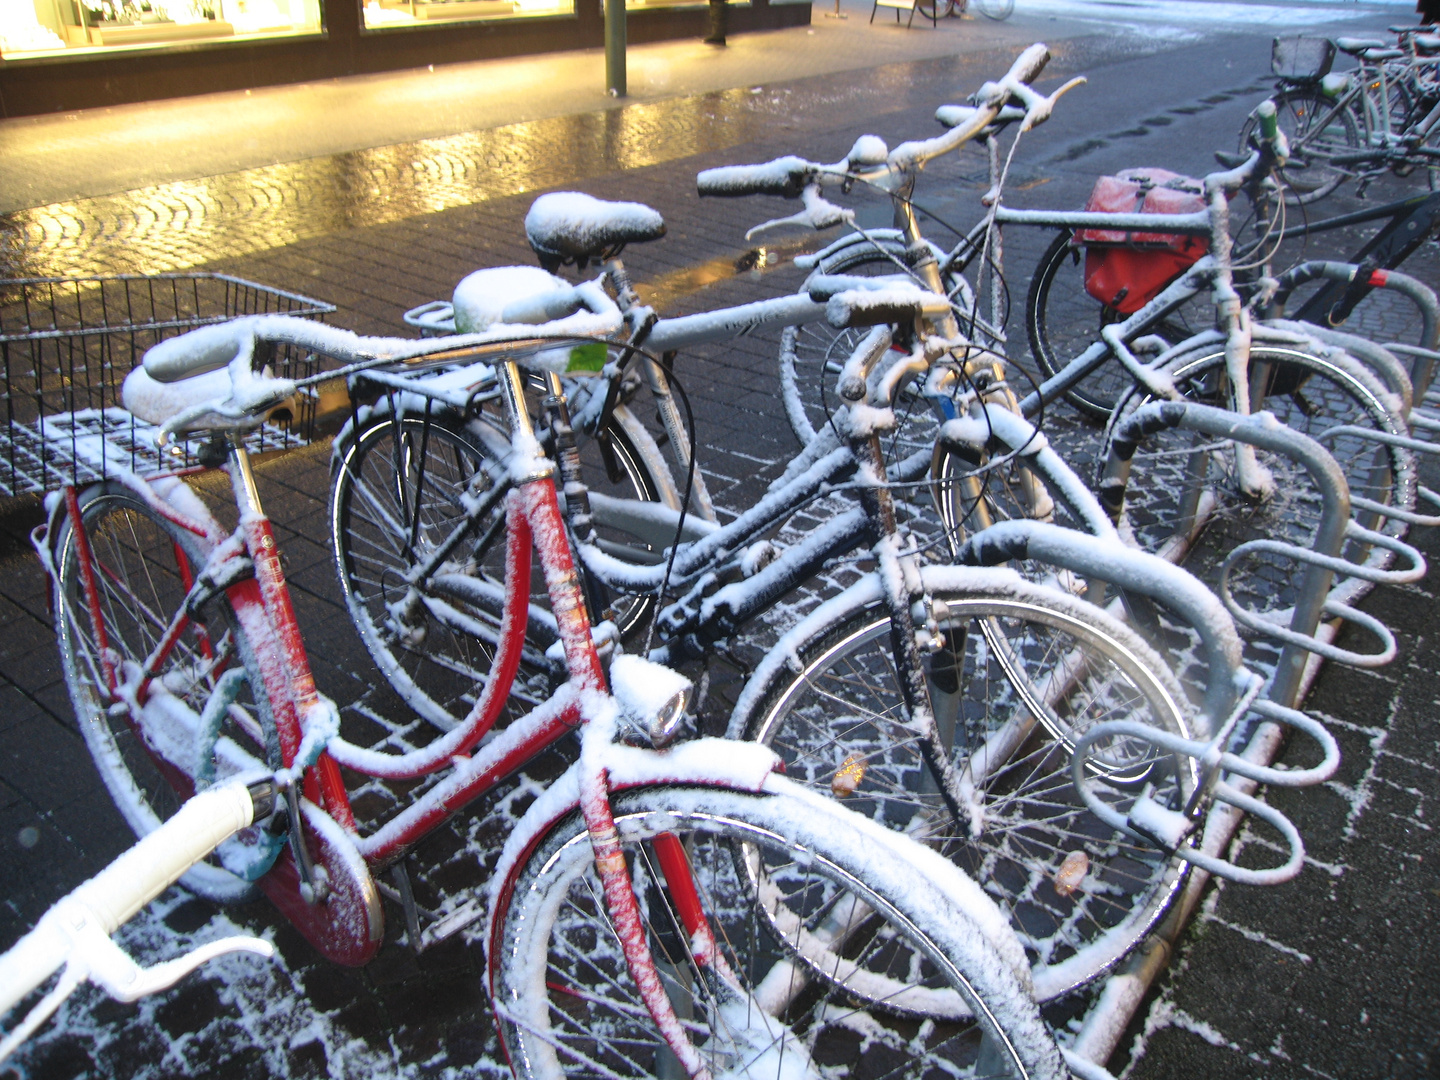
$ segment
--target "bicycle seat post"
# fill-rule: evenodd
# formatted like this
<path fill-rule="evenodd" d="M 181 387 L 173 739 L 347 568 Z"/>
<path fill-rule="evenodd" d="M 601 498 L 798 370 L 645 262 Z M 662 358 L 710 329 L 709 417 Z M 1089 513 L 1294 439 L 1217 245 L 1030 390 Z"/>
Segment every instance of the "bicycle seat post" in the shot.
<path fill-rule="evenodd" d="M 708 522 L 717 520 L 702 472 L 692 466 L 689 434 L 682 421 L 675 404 L 665 369 L 648 355 L 641 353 L 639 357 L 641 367 L 656 405 L 657 412 L 682 474 L 693 470 L 692 487 L 695 511 Z M 632 341 L 638 346 L 642 346 L 655 320 L 654 312 L 642 303 L 617 252 L 603 263 L 604 271 L 616 292 L 618 305 L 632 326 Z"/>

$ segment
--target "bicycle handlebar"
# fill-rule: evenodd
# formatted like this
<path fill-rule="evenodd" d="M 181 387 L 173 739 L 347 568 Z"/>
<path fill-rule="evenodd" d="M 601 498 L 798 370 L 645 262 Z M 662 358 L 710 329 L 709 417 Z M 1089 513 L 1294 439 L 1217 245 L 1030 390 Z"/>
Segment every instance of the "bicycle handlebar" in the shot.
<path fill-rule="evenodd" d="M 1086 80 L 1073 79 L 1048 96 L 1039 94 L 1027 84 L 1041 73 L 1051 55 L 1044 44 L 1036 43 L 1024 50 L 1001 80 L 984 83 L 974 96 L 976 104 L 954 118 L 959 122 L 951 130 L 933 139 L 901 143 L 880 162 L 874 150 L 884 144 L 874 136 L 862 137 L 845 160 L 828 165 L 789 155 L 763 164 L 721 167 L 702 171 L 697 178 L 697 189 L 701 196 L 732 197 L 761 194 L 799 199 L 810 186 L 828 179 L 841 182 L 857 178 L 884 187 L 886 179 L 918 170 L 928 162 L 968 142 L 1003 115 L 1012 99 L 1024 105 L 1006 120 L 1023 117 L 1021 130 L 1028 130 L 1047 119 L 1059 97 Z"/>
<path fill-rule="evenodd" d="M 617 338 L 624 328 L 624 316 L 598 280 L 513 302 L 501 313 L 501 319 L 482 332 L 441 338 L 414 339 L 367 337 L 297 317 L 277 314 L 249 316 L 193 330 L 155 345 L 144 354 L 143 371 L 156 383 L 171 383 L 229 367 L 232 385 L 230 397 L 202 399 L 159 421 L 162 440 L 195 424 L 221 428 L 212 418 L 236 421 L 235 427 L 253 421 L 306 385 L 393 363 L 416 371 L 426 367 L 456 366 L 489 358 L 510 360 L 540 370 L 567 372 L 573 359 L 566 345 L 578 341 L 603 341 Z M 270 359 L 272 345 L 287 345 L 338 359 L 344 367 L 294 381 L 254 372 Z M 537 317 L 546 320 L 537 324 L 517 321 Z"/>
<path fill-rule="evenodd" d="M 704 170 L 697 175 L 697 189 L 700 196 L 721 197 L 738 197 L 760 194 L 797 199 L 816 173 L 827 171 L 844 171 L 845 165 L 824 166 L 793 155 L 788 155 L 763 164 L 753 165 L 725 166 Z"/>
<path fill-rule="evenodd" d="M 0 958 L 0 1012 L 7 1011 L 62 967 L 79 967 L 80 978 L 89 976 L 126 1001 L 164 987 L 196 965 L 173 961 L 155 974 L 168 980 L 161 986 L 132 964 L 117 964 L 110 935 L 233 834 L 271 812 L 274 786 L 269 779 L 250 785 L 238 780 L 196 794 L 173 816 L 52 907 L 28 933 Z M 240 948 L 269 954 L 270 945 L 252 938 L 231 938 L 220 951 L 210 945 L 196 963 L 222 951 Z M 6 1040 L 0 1058 L 19 1043 L 19 1030 Z M 33 1030 L 49 1011 L 33 1024 L 22 1030 Z"/>
<path fill-rule="evenodd" d="M 940 318 L 950 313 L 951 305 L 948 298 L 919 288 L 910 280 L 885 278 L 863 278 L 844 275 L 815 275 L 807 284 L 809 295 L 815 302 L 826 302 L 826 320 L 836 329 L 883 324 L 904 324 L 921 317 Z"/>

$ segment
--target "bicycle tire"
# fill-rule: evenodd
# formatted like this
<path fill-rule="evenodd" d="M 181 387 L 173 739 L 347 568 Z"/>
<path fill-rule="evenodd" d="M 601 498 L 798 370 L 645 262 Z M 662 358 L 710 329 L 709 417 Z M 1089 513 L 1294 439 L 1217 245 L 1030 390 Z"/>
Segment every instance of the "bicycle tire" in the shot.
<path fill-rule="evenodd" d="M 996 21 L 1002 21 L 1008 19 L 1015 10 L 1015 0 L 969 0 L 983 17 Z"/>
<path fill-rule="evenodd" d="M 86 602 L 77 543 L 69 516 L 61 516 L 55 538 L 56 624 L 64 676 L 82 735 L 111 798 L 134 833 L 142 838 L 174 814 L 194 789 L 195 762 L 176 760 L 185 749 L 150 724 L 164 724 L 165 715 L 155 712 L 137 718 L 133 707 L 111 700 Z M 90 546 L 110 656 L 122 666 L 126 681 L 137 679 L 172 614 L 179 610 L 189 590 L 185 580 L 203 565 L 209 549 L 202 539 L 164 519 L 136 491 L 109 480 L 79 493 L 81 520 Z M 164 693 L 197 715 L 203 710 L 219 675 L 233 665 L 248 673 L 236 704 L 249 713 L 262 734 L 263 746 L 229 720 L 220 733 L 244 750 L 279 768 L 279 747 L 269 703 L 250 642 L 222 598 L 207 624 L 224 627 L 218 635 L 193 622 L 157 674 L 151 696 Z M 193 892 L 217 902 L 247 901 L 256 895 L 256 886 L 222 867 L 217 856 L 192 868 L 180 881 Z M 223 741 L 216 750 L 219 776 L 227 771 Z"/>
<path fill-rule="evenodd" d="M 953 722 L 952 763 L 975 762 L 987 740 L 1043 708 L 1045 713 L 1008 760 L 977 784 L 967 822 L 953 819 L 912 730 L 902 716 L 888 614 L 879 600 L 837 615 L 800 642 L 786 641 L 798 665 L 763 666 L 759 681 L 747 687 L 729 735 L 764 742 L 785 759 L 787 776 L 809 787 L 841 794 L 859 812 L 923 840 L 965 871 L 1007 912 L 1030 957 L 1036 995 L 1046 1001 L 1100 976 L 1131 950 L 1166 910 L 1184 881 L 1184 861 L 1142 844 L 1096 820 L 1072 788 L 1064 761 L 1077 733 L 1105 719 L 1131 718 L 1180 734 L 1188 731 L 1183 693 L 1156 654 L 1131 630 L 1092 605 L 1027 582 L 1008 587 L 980 586 L 963 592 L 927 584 L 946 643 L 926 663 L 938 721 Z M 1117 743 L 1110 781 L 1096 780 L 1103 797 L 1123 813 L 1148 779 L 1156 784 L 1152 797 L 1174 809 L 1183 806 L 1196 785 L 1193 763 L 1151 756 L 1126 762 L 1124 746 Z"/>
<path fill-rule="evenodd" d="M 1343 168 L 1324 163 L 1330 155 L 1363 149 L 1363 142 L 1355 120 L 1348 107 L 1334 112 L 1334 104 L 1318 86 L 1297 86 L 1284 89 L 1272 98 L 1276 106 L 1278 125 L 1289 142 L 1290 158 L 1280 175 L 1285 184 L 1287 201 L 1297 204 L 1306 204 L 1317 201 L 1332 193 L 1349 175 Z M 1253 112 L 1242 126 L 1238 141 L 1240 152 L 1249 152 L 1249 141 L 1258 128 L 1258 117 Z M 1315 126 L 1327 117 L 1323 130 Z"/>
<path fill-rule="evenodd" d="M 845 810 L 825 800 L 704 788 L 663 787 L 618 794 L 611 803 L 652 952 L 678 1015 L 714 1077 L 805 1075 L 840 1066 L 848 1077 L 991 1076 L 1057 1077 L 1065 1075 L 1057 1051 L 1020 979 L 961 908 L 948 904 L 915 866 L 882 846 L 885 840 L 857 829 Z M 516 1076 L 525 1080 L 581 1076 L 644 1077 L 683 1075 L 637 996 L 605 907 L 589 837 L 578 814 L 571 814 L 538 843 L 502 897 L 492 932 L 492 983 L 502 1041 Z M 689 939 L 671 905 L 647 842 L 662 831 L 681 837 L 714 936 L 741 986 L 735 989 L 694 961 Z M 763 862 L 768 888 L 784 890 L 790 922 L 779 936 L 759 911 L 776 897 L 753 892 L 750 869 Z M 816 947 L 841 963 L 819 978 L 807 964 Z M 784 1071 L 784 1052 L 808 1055 Z"/>
<path fill-rule="evenodd" d="M 1128 317 L 1091 296 L 1084 288 L 1084 247 L 1071 243 L 1071 230 L 1061 230 L 1040 258 L 1030 282 L 1026 302 L 1026 330 L 1033 359 L 1044 381 L 1052 377 L 1099 338 L 1101 328 Z M 1100 423 L 1106 422 L 1120 397 L 1134 383 L 1126 370 L 1112 356 L 1063 394 L 1087 419 Z M 1177 344 L 1214 324 L 1214 306 L 1208 292 L 1203 292 L 1166 315 L 1148 331 Z"/>
<path fill-rule="evenodd" d="M 489 607 L 446 592 L 441 581 L 413 587 L 408 579 L 412 566 L 465 519 L 465 504 L 509 483 L 500 461 L 509 455 L 509 438 L 487 413 L 465 422 L 449 411 L 431 416 L 375 411 L 337 446 L 330 509 L 332 548 L 347 609 L 368 652 L 392 687 L 421 717 L 445 731 L 466 717 L 493 663 L 493 645 L 500 621 L 504 581 L 503 498 L 484 521 L 476 521 L 446 570 L 480 578 L 494 587 L 495 603 Z M 619 422 L 608 433 L 620 476 L 620 494 L 646 501 L 661 501 L 671 490 L 657 481 Z M 527 676 L 517 679 L 511 694 L 542 699 L 548 689 L 544 651 L 555 640 L 553 628 L 533 617 L 527 632 Z M 622 635 L 641 623 L 653 606 L 653 597 L 609 597 Z M 538 567 L 532 577 L 532 610 L 549 611 L 548 595 Z M 612 555 L 639 543 L 610 538 Z M 598 463 L 586 475 L 601 484 L 603 469 Z M 409 521 L 415 543 L 396 526 Z"/>
<path fill-rule="evenodd" d="M 1238 491 L 1230 447 L 1198 433 L 1171 428 L 1146 439 L 1133 456 L 1120 523 L 1122 535 L 1143 549 L 1158 553 L 1189 534 L 1190 504 L 1208 492 L 1215 503 L 1204 524 L 1204 542 L 1193 546 L 1186 563 L 1199 578 L 1212 580 L 1220 562 L 1233 548 L 1251 539 L 1281 539 L 1312 548 L 1323 498 L 1302 466 L 1274 454 L 1257 450 L 1257 458 L 1274 478 L 1274 495 L 1259 501 Z M 1271 364 L 1271 392 L 1252 394 L 1252 410 L 1268 410 L 1280 422 L 1315 438 L 1341 423 L 1404 435 L 1405 423 L 1390 409 L 1390 397 L 1376 379 L 1357 364 L 1350 366 L 1297 349 L 1258 344 L 1251 350 L 1251 364 Z M 1413 499 L 1402 479 L 1409 471 L 1404 450 L 1352 437 L 1325 443 L 1345 473 L 1352 494 L 1409 510 Z M 1256 556 L 1243 575 L 1231 576 L 1231 588 L 1238 604 L 1256 612 L 1283 611 L 1293 606 L 1299 575 L 1293 562 L 1274 556 Z M 1224 354 L 1213 346 L 1177 359 L 1166 371 L 1184 398 L 1228 409 L 1230 401 Z M 1121 403 L 1105 439 L 1105 460 L 1119 422 L 1150 398 L 1136 387 Z M 1360 562 L 1381 552 L 1352 541 L 1344 553 Z M 1393 522 L 1385 526 L 1387 533 L 1404 529 Z"/>

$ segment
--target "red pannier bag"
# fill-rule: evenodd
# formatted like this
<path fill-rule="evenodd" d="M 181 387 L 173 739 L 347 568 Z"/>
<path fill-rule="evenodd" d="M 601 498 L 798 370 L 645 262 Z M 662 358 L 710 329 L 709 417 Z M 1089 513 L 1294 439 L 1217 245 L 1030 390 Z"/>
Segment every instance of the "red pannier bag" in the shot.
<path fill-rule="evenodd" d="M 1075 242 L 1085 247 L 1084 283 L 1088 294 L 1121 314 L 1131 314 L 1145 305 L 1208 251 L 1208 240 L 1199 236 L 1085 228 L 1076 232 Z M 1163 169 L 1138 167 L 1098 179 L 1084 210 L 1091 212 L 1120 213 L 1192 213 L 1206 209 L 1202 182 Z"/>

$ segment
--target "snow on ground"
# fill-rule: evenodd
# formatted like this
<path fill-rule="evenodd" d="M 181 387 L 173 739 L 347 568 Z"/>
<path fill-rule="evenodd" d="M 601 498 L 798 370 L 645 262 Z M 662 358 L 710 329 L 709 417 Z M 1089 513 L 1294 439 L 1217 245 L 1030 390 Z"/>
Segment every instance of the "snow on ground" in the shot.
<path fill-rule="evenodd" d="M 1257 27 L 1304 28 L 1321 21 L 1366 17 L 1374 13 L 1372 6 L 1346 3 L 1342 10 L 1340 1 L 1290 6 L 1220 2 L 1176 2 L 1172 0 L 1020 0 L 1016 12 L 1022 14 L 1048 14 L 1076 20 L 1102 22 L 1111 29 L 1131 29 L 1154 35 L 1158 24 L 1167 24 L 1176 31 L 1189 28 L 1213 30 L 1229 26 L 1249 32 Z M 1378 0 L 1387 6 L 1410 7 L 1408 0 Z"/>

